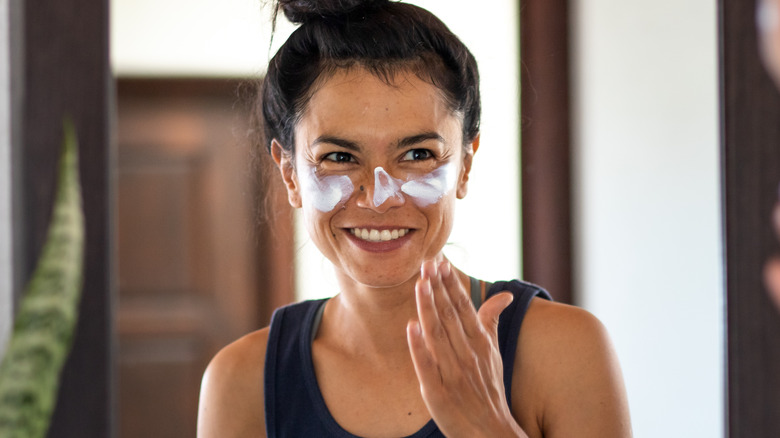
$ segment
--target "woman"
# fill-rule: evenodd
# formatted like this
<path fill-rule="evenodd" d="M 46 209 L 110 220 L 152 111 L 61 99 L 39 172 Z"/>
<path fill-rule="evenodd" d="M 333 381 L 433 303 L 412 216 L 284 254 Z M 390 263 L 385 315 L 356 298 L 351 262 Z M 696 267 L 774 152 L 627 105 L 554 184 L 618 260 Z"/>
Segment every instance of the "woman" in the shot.
<path fill-rule="evenodd" d="M 441 251 L 451 232 L 455 199 L 466 196 L 470 168 L 479 144 L 479 92 L 476 62 L 466 47 L 432 14 L 415 6 L 386 1 L 280 1 L 286 17 L 302 24 L 272 59 L 261 93 L 267 145 L 285 184 L 290 204 L 302 210 L 310 237 L 334 265 L 341 292 L 331 299 L 299 303 L 276 311 L 270 327 L 248 335 L 221 350 L 204 374 L 198 423 L 199 437 L 283 436 L 614 437 L 631 435 L 623 384 L 605 331 L 596 319 L 582 310 L 551 302 L 545 291 L 518 281 L 489 284 L 475 280 L 449 264 Z"/>

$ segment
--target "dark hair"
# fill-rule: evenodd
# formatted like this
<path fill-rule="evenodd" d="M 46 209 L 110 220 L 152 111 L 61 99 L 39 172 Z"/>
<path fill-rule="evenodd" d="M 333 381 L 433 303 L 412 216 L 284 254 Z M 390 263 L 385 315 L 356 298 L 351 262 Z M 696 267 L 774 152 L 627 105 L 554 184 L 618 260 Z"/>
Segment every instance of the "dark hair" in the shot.
<path fill-rule="evenodd" d="M 261 100 L 265 147 L 270 150 L 271 141 L 276 138 L 288 153 L 294 154 L 294 129 L 317 85 L 341 68 L 362 67 L 389 84 L 397 72 L 410 72 L 438 88 L 452 111 L 463 116 L 463 139 L 466 144 L 472 142 L 479 133 L 480 106 L 478 70 L 475 58 L 461 41 L 435 15 L 417 6 L 386 0 L 277 0 L 273 23 L 280 8 L 291 22 L 300 24 L 271 60 L 259 94 Z"/>

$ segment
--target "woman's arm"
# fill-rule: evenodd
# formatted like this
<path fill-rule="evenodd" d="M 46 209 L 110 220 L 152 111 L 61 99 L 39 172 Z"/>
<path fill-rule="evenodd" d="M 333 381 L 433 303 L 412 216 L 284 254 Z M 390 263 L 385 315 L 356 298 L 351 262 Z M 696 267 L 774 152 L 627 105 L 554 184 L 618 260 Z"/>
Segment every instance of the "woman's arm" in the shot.
<path fill-rule="evenodd" d="M 606 330 L 598 319 L 583 309 L 534 298 L 524 320 L 518 343 L 512 386 L 512 410 L 515 417 L 524 427 L 529 436 L 562 437 L 628 437 L 632 436 L 626 393 L 619 365 Z"/>
<path fill-rule="evenodd" d="M 198 438 L 247 437 L 265 437 L 263 372 L 268 333 L 267 328 L 245 336 L 222 349 L 212 360 L 204 373 L 201 388 L 198 417 L 197 434 Z"/>

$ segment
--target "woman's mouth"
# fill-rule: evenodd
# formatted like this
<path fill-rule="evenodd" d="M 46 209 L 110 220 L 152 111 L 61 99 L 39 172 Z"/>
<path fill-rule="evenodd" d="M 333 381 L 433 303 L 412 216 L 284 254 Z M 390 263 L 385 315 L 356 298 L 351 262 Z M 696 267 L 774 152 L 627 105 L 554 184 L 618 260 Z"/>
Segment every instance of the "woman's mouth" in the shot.
<path fill-rule="evenodd" d="M 405 236 L 409 231 L 409 229 L 385 229 L 381 230 L 361 228 L 350 228 L 349 230 L 351 234 L 360 239 L 372 242 L 384 242 L 398 239 Z"/>

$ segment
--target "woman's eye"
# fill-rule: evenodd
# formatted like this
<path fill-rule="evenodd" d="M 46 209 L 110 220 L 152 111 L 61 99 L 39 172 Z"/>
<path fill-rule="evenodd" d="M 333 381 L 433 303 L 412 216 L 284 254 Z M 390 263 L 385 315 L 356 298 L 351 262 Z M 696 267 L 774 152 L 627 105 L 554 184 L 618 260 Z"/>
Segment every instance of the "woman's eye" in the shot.
<path fill-rule="evenodd" d="M 354 158 L 351 154 L 344 152 L 334 152 L 327 154 L 324 158 L 325 160 L 340 163 L 353 162 Z"/>
<path fill-rule="evenodd" d="M 405 154 L 402 159 L 404 161 L 415 161 L 424 160 L 434 157 L 430 150 L 426 149 L 412 149 Z"/>

